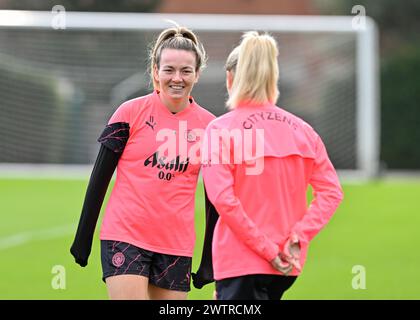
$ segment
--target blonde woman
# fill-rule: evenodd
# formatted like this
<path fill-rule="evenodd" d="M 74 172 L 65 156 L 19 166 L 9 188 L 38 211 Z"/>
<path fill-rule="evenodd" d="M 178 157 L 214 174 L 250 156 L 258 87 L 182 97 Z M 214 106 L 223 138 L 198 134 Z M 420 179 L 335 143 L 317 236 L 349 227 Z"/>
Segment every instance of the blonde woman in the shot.
<path fill-rule="evenodd" d="M 270 35 L 249 32 L 244 35 L 241 43 L 230 55 L 226 64 L 226 83 L 229 94 L 227 104 L 231 111 L 211 122 L 206 130 L 207 142 L 203 151 L 203 177 L 208 196 L 220 215 L 213 232 L 207 229 L 202 263 L 195 279 L 200 285 L 210 282 L 212 275 L 216 282 L 217 299 L 280 299 L 285 291 L 293 284 L 305 263 L 309 242 L 327 223 L 341 202 L 343 195 L 336 172 L 328 157 L 325 147 L 320 137 L 311 126 L 296 116 L 275 105 L 279 95 L 277 84 L 279 75 L 277 58 L 278 54 L 277 43 Z M 306 192 L 309 185 L 314 189 L 314 199 L 308 208 L 306 200 Z"/>
<path fill-rule="evenodd" d="M 215 116 L 198 105 L 190 95 L 206 61 L 205 49 L 192 31 L 181 26 L 163 30 L 157 39 L 150 57 L 154 91 L 148 95 L 133 99 L 122 104 L 114 113 L 99 140 L 101 147 L 89 182 L 77 232 L 70 251 L 79 265 L 86 266 L 90 252 L 95 227 L 106 190 L 116 167 L 117 173 L 115 184 L 107 206 L 100 233 L 103 276 L 111 299 L 186 299 L 190 286 L 191 257 L 193 253 L 195 237 L 194 224 L 194 198 L 201 161 L 193 161 L 194 150 L 199 150 L 200 133 Z"/>

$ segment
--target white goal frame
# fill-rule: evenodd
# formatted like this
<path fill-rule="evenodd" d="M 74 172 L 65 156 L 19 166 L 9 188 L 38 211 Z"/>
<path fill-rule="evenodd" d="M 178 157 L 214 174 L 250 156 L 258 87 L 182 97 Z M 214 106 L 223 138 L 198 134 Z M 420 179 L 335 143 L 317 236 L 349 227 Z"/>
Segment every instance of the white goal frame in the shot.
<path fill-rule="evenodd" d="M 377 27 L 372 19 L 364 16 L 365 22 L 362 28 L 355 28 L 353 24 L 354 16 L 301 16 L 279 15 L 232 15 L 210 14 L 166 14 L 144 13 L 108 13 L 86 12 L 65 12 L 65 29 L 77 29 L 140 30 L 160 30 L 172 24 L 167 20 L 173 20 L 196 31 L 244 31 L 255 30 L 259 31 L 318 32 L 351 33 L 356 34 L 356 80 L 357 84 L 356 91 L 356 166 L 357 170 L 340 170 L 340 175 L 347 178 L 366 179 L 375 177 L 379 173 L 380 133 L 378 47 Z M 58 12 L 34 11 L 0 10 L 0 28 L 53 28 L 53 21 Z"/>

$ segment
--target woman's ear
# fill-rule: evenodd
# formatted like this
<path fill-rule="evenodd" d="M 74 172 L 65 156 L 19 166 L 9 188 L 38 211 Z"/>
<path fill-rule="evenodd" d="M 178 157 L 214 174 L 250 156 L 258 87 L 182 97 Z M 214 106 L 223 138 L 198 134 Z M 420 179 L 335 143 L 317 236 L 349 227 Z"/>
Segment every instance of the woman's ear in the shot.
<path fill-rule="evenodd" d="M 233 73 L 230 71 L 226 71 L 226 85 L 228 90 L 230 90 L 232 88 L 233 82 Z"/>
<path fill-rule="evenodd" d="M 154 65 L 153 68 L 153 75 L 155 82 L 159 82 L 159 80 L 158 69 L 156 65 Z"/>
<path fill-rule="evenodd" d="M 153 67 L 153 88 L 156 90 L 160 90 L 159 75 L 158 68 L 155 64 Z"/>
<path fill-rule="evenodd" d="M 200 71 L 197 71 L 196 74 L 194 83 L 197 83 L 199 79 L 200 75 Z"/>

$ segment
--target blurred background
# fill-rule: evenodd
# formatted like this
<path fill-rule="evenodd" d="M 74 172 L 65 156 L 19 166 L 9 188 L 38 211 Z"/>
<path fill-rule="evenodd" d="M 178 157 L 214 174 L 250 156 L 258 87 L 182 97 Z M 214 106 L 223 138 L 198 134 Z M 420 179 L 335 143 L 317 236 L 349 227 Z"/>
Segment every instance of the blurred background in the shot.
<path fill-rule="evenodd" d="M 233 0 L 228 2 L 204 0 L 112 1 L 89 0 L 59 1 L 0 0 L 0 10 L 29 10 L 50 12 L 58 4 L 68 12 L 98 12 L 184 14 L 194 17 L 199 14 L 269 15 L 306 16 L 321 15 L 354 17 L 358 14 L 366 14 L 376 23 L 379 45 L 377 49 L 378 61 L 378 100 L 377 126 L 370 131 L 377 141 L 378 151 L 376 170 L 365 180 L 348 179 L 359 168 L 358 139 L 364 139 L 358 129 L 359 111 L 357 34 L 350 32 L 269 32 L 279 41 L 280 87 L 281 94 L 278 105 L 306 120 L 319 132 L 325 143 L 332 161 L 338 170 L 349 173 L 343 180 L 345 199 L 328 227 L 314 240 L 304 272 L 297 283 L 286 295 L 285 299 L 420 299 L 420 286 L 418 244 L 420 173 L 420 44 L 418 37 L 420 22 L 420 2 L 413 0 L 398 1 L 386 0 L 289 0 Z M 74 264 L 68 252 L 79 216 L 90 172 L 99 147 L 96 141 L 109 117 L 123 101 L 149 93 L 151 89 L 148 73 L 148 49 L 160 30 L 112 29 L 80 29 L 2 27 L 0 22 L 0 189 L 0 260 L 8 262 L 0 264 L 0 299 L 106 299 L 105 285 L 101 282 L 97 239 L 88 268 L 82 269 Z M 193 92 L 196 101 L 217 115 L 224 114 L 226 95 L 223 66 L 229 53 L 239 42 L 242 31 L 258 29 L 249 16 L 249 29 L 219 32 L 208 30 L 197 32 L 209 55 L 209 62 Z M 203 227 L 202 193 L 198 187 L 196 210 L 197 242 L 194 266 L 198 266 Z M 210 284 L 200 291 L 193 289 L 190 299 L 211 299 L 212 288 Z M 64 288 L 53 284 L 59 274 L 55 266 L 62 266 L 66 275 Z M 171 25 L 162 20 L 162 29 Z M 79 164 L 82 171 L 72 171 Z M 7 20 L 7 13 L 0 16 Z"/>

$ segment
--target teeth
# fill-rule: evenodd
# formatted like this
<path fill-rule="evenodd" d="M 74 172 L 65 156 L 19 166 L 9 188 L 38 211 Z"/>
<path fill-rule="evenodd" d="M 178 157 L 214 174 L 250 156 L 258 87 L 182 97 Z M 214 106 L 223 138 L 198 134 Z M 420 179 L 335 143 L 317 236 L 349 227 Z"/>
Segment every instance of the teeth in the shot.
<path fill-rule="evenodd" d="M 172 88 L 177 89 L 181 89 L 184 87 L 180 86 L 171 86 Z"/>

